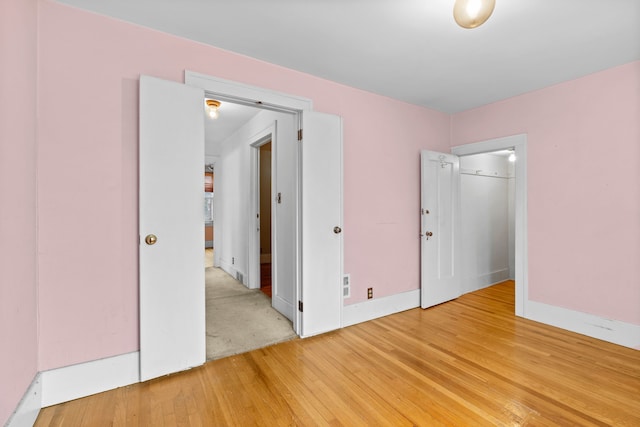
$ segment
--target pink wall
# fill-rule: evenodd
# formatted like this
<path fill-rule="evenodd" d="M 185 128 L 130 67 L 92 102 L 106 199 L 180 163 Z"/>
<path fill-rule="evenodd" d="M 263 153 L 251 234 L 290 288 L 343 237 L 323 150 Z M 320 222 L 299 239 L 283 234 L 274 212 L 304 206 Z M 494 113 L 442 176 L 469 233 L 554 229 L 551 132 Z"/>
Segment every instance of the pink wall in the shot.
<path fill-rule="evenodd" d="M 419 287 L 419 149 L 449 150 L 449 115 L 385 98 L 228 52 L 43 0 L 40 4 L 39 65 L 39 157 L 40 347 L 40 369 L 43 370 L 138 350 L 137 225 L 137 78 L 142 73 L 180 82 L 186 69 L 310 98 L 316 110 L 344 116 L 345 218 L 345 271 L 353 275 L 352 303 L 365 299 L 366 287 L 374 287 L 377 298 Z"/>
<path fill-rule="evenodd" d="M 528 197 L 529 295 L 532 300 L 640 325 L 640 156 L 640 62 L 635 62 L 575 80 L 476 109 L 454 115 L 452 119 L 452 146 L 519 133 L 528 133 Z"/>
<path fill-rule="evenodd" d="M 4 425 L 34 378 L 37 371 L 36 224 L 36 66 L 37 0 L 7 0 L 0 3 L 0 220 L 0 425 Z"/>

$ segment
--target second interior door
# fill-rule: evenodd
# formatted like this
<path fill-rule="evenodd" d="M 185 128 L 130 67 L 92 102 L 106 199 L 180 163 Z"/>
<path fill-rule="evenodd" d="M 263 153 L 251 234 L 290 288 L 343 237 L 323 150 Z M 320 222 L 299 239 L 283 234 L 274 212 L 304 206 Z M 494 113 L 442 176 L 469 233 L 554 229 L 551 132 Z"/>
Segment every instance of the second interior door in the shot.
<path fill-rule="evenodd" d="M 460 188 L 459 159 L 455 155 L 424 150 L 421 154 L 421 298 L 421 307 L 426 308 L 456 298 L 461 295 L 461 257 L 460 210 Z"/>

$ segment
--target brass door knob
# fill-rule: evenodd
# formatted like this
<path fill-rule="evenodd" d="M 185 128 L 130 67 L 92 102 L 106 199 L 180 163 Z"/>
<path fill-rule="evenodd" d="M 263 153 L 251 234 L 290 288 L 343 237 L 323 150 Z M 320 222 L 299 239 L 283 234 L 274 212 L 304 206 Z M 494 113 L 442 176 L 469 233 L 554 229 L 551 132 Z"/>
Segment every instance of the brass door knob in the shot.
<path fill-rule="evenodd" d="M 151 245 L 155 244 L 157 241 L 157 236 L 154 235 L 154 234 L 150 234 L 146 236 L 145 239 L 146 244 Z"/>

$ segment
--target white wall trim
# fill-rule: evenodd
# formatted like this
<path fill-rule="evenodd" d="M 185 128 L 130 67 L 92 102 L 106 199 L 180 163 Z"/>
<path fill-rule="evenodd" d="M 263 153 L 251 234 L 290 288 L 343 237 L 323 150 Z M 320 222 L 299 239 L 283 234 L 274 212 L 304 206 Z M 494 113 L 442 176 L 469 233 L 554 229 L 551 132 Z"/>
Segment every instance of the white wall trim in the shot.
<path fill-rule="evenodd" d="M 373 299 L 343 307 L 342 328 L 353 325 L 418 307 L 420 306 L 420 289 L 396 294 L 376 299 Z"/>
<path fill-rule="evenodd" d="M 248 141 L 249 142 L 250 164 L 249 190 L 250 210 L 251 214 L 248 215 L 248 220 L 247 229 L 249 229 L 247 246 L 248 250 L 248 263 L 247 267 L 248 275 L 247 283 L 251 289 L 260 289 L 261 268 L 260 265 L 261 261 L 260 246 L 261 232 L 254 232 L 260 229 L 260 219 L 257 219 L 252 213 L 260 213 L 260 178 L 259 174 L 260 168 L 259 163 L 260 151 L 260 147 L 271 140 L 272 151 L 271 168 L 271 195 L 275 194 L 277 187 L 276 176 L 275 172 L 277 167 L 276 163 L 277 155 L 277 121 L 273 121 L 265 128 L 250 137 Z M 275 252 L 275 236 L 277 236 L 276 221 L 277 210 L 274 208 L 273 201 L 271 201 L 272 250 Z"/>
<path fill-rule="evenodd" d="M 185 84 L 191 86 L 202 88 L 207 92 L 215 94 L 221 98 L 227 97 L 232 99 L 236 102 L 244 101 L 248 104 L 255 106 L 258 101 L 261 108 L 269 109 L 279 111 L 286 110 L 291 111 L 295 110 L 300 111 L 307 110 L 311 110 L 313 106 L 311 99 L 296 96 L 259 87 L 194 72 L 185 69 Z"/>
<path fill-rule="evenodd" d="M 5 425 L 7 427 L 31 427 L 35 423 L 42 405 L 42 387 L 41 374 L 37 373 L 14 412 Z"/>
<path fill-rule="evenodd" d="M 605 341 L 631 348 L 640 350 L 640 325 L 636 325 L 616 320 L 608 319 L 595 315 L 533 301 L 528 301 L 526 311 L 528 319 L 574 332 Z"/>
<path fill-rule="evenodd" d="M 42 408 L 120 387 L 140 382 L 139 363 L 139 351 L 134 352 L 41 372 L 42 392 Z"/>

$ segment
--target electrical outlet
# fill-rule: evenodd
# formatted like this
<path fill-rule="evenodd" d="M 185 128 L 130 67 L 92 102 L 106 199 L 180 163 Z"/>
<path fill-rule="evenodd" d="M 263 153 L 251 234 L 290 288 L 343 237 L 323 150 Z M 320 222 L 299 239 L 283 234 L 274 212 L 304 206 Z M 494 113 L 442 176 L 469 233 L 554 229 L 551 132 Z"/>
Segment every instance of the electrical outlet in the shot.
<path fill-rule="evenodd" d="M 373 288 L 368 288 L 367 291 L 367 299 L 372 299 L 373 297 Z"/>

